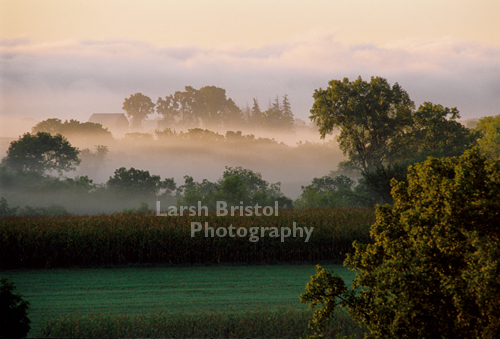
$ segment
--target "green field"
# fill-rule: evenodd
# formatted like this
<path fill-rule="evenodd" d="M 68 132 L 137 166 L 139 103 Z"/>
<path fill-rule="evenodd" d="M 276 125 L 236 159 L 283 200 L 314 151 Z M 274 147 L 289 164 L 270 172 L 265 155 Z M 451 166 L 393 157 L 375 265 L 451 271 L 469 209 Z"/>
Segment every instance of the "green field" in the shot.
<path fill-rule="evenodd" d="M 155 312 L 159 310 L 192 312 L 214 310 L 227 310 L 258 309 L 285 306 L 301 309 L 307 307 L 299 303 L 299 295 L 304 292 L 306 283 L 315 272 L 314 265 L 290 265 L 237 265 L 149 266 L 118 266 L 110 268 L 75 268 L 32 270 L 11 270 L 0 272 L 0 277 L 5 277 L 13 281 L 18 290 L 31 304 L 29 318 L 33 321 L 30 336 L 34 336 L 40 328 L 44 316 L 66 315 L 74 312 L 85 313 L 95 312 L 108 313 L 118 313 L 125 312 L 143 314 Z M 355 274 L 339 265 L 325 264 L 325 268 L 333 269 L 350 284 Z"/>

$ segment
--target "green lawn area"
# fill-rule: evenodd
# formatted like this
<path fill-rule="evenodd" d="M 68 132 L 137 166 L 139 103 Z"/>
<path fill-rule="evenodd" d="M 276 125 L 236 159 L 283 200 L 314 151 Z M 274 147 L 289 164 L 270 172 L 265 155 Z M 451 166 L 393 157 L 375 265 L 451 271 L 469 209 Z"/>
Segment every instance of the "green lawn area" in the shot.
<path fill-rule="evenodd" d="M 250 308 L 264 308 L 281 306 L 308 307 L 299 303 L 299 295 L 304 292 L 306 283 L 315 272 L 314 265 L 219 265 L 201 266 L 145 266 L 102 268 L 74 268 L 34 270 L 12 270 L 0 272 L 0 277 L 5 277 L 14 282 L 16 288 L 30 304 L 29 316 L 34 330 L 38 329 L 44 315 L 68 314 L 75 311 L 85 313 L 93 312 L 116 313 L 125 311 L 133 313 L 146 313 L 162 309 L 166 310 L 192 312 L 203 310 L 220 310 Z M 349 286 L 355 274 L 340 265 L 323 265 L 343 276 Z"/>

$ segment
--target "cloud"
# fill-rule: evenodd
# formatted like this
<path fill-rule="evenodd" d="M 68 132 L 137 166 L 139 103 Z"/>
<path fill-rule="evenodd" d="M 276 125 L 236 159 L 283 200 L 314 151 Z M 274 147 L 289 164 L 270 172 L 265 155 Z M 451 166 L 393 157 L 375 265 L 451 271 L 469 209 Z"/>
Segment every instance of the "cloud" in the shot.
<path fill-rule="evenodd" d="M 383 76 L 391 83 L 398 82 L 418 104 L 428 101 L 458 108 L 464 118 L 500 114 L 500 48 L 468 41 L 456 40 L 449 37 L 438 39 L 415 39 L 398 41 L 387 45 L 362 44 L 346 45 L 336 41 L 334 32 L 321 33 L 313 32 L 290 40 L 256 49 L 251 49 L 235 46 L 207 49 L 191 46 L 174 46 L 162 48 L 136 41 L 118 40 L 101 41 L 87 40 L 69 40 L 52 43 L 38 43 L 26 39 L 0 40 L 0 56 L 2 65 L 0 76 L 0 113 L 4 115 L 27 116 L 43 119 L 54 116 L 65 119 L 76 118 L 85 122 L 93 112 L 120 112 L 124 98 L 138 91 L 149 96 L 154 100 L 182 89 L 187 85 L 197 88 L 207 85 L 213 85 L 225 88 L 229 96 L 242 107 L 252 102 L 252 98 L 258 98 L 262 108 L 266 106 L 269 99 L 288 94 L 296 116 L 305 119 L 309 115 L 314 89 L 328 86 L 328 80 L 346 78 L 355 79 L 360 75 L 366 80 L 373 76 Z"/>

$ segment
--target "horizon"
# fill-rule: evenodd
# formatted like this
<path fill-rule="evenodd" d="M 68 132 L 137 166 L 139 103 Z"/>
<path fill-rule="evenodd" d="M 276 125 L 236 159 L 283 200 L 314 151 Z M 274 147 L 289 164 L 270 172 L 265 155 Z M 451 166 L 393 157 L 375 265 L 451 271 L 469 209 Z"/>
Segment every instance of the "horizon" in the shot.
<path fill-rule="evenodd" d="M 315 1 L 307 4 L 300 1 L 253 2 L 207 1 L 148 1 L 139 3 L 132 1 L 101 1 L 72 2 L 53 0 L 43 2 L 2 0 L 3 23 L 0 27 L 0 53 L 2 57 L 0 76 L 0 113 L 2 117 L 31 118 L 39 122 L 48 118 L 75 119 L 85 123 L 92 113 L 123 113 L 122 106 L 124 99 L 139 91 L 154 101 L 190 86 L 197 88 L 212 85 L 223 88 L 242 110 L 256 97 L 262 108 L 276 96 L 288 94 L 295 117 L 307 121 L 313 101 L 312 95 L 315 89 L 327 87 L 330 80 L 354 79 L 360 76 L 366 81 L 372 76 L 381 76 L 393 84 L 397 82 L 407 91 L 417 106 L 426 101 L 449 107 L 457 107 L 463 120 L 500 114 L 500 38 L 497 33 L 500 29 L 496 16 L 500 11 L 500 3 L 492 1 L 455 1 L 404 3 L 386 0 L 375 3 L 365 0 L 350 2 Z M 3 126 L 0 135 L 5 137 L 9 129 Z"/>

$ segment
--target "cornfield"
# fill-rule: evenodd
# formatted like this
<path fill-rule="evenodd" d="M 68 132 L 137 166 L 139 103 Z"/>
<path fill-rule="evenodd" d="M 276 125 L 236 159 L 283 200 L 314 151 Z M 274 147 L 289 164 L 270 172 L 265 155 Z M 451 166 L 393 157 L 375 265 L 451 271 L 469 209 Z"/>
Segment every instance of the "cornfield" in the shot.
<path fill-rule="evenodd" d="M 217 263 L 246 262 L 250 263 L 295 262 L 331 260 L 343 260 L 346 254 L 353 251 L 352 242 L 356 240 L 366 243 L 370 241 L 369 229 L 375 218 L 373 210 L 365 208 L 347 208 L 343 209 L 317 209 L 280 211 L 280 216 L 217 216 L 213 214 L 206 216 L 183 216 L 159 217 L 152 214 L 121 214 L 90 216 L 77 216 L 34 218 L 5 218 L 0 221 L 0 269 L 82 266 L 118 265 L 133 263 Z M 285 227 L 292 228 L 293 222 L 298 227 L 315 227 L 309 239 L 306 243 L 304 237 L 290 237 L 283 239 L 265 236 L 254 242 L 249 241 L 249 237 L 217 237 L 205 237 L 204 230 L 191 236 L 191 222 L 207 223 L 215 229 L 232 225 L 235 229 L 242 228 Z"/>

